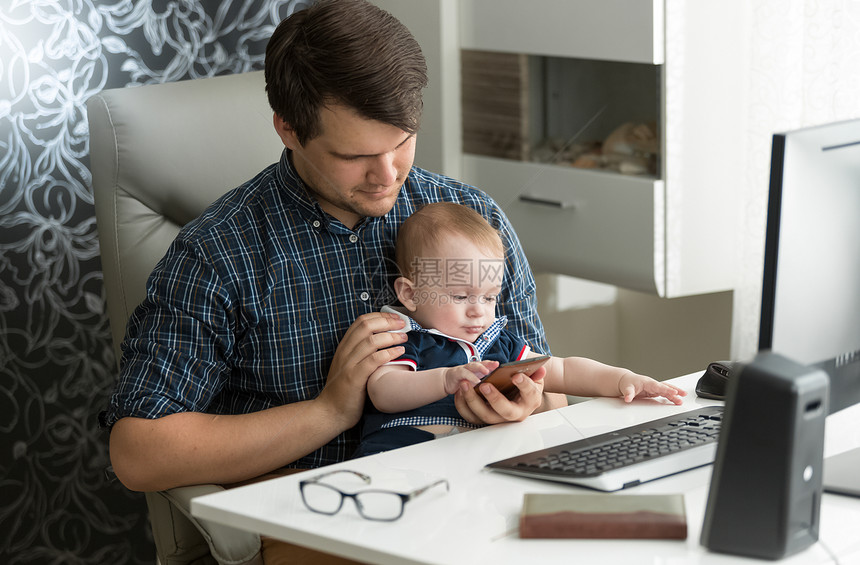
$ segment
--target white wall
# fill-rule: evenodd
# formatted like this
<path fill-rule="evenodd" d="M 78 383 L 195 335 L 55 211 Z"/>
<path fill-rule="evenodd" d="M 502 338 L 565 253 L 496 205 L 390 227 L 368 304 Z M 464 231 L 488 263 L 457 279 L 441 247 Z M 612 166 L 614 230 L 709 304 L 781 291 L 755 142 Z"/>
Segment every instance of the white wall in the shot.
<path fill-rule="evenodd" d="M 738 85 L 743 92 L 745 102 L 744 131 L 738 132 L 738 143 L 743 145 L 740 185 L 742 220 L 732 335 L 732 351 L 734 358 L 743 360 L 753 356 L 757 347 L 770 156 L 773 133 L 836 121 L 860 117 L 860 3 L 856 0 L 792 0 L 750 0 L 745 4 L 748 23 L 746 83 Z"/>
<path fill-rule="evenodd" d="M 709 362 L 730 358 L 733 297 L 731 292 L 726 292 L 672 299 L 665 299 L 646 294 L 550 274 L 538 274 L 536 278 L 538 289 L 538 308 L 553 354 L 559 356 L 585 356 L 610 364 L 626 367 L 661 380 L 705 369 Z"/>

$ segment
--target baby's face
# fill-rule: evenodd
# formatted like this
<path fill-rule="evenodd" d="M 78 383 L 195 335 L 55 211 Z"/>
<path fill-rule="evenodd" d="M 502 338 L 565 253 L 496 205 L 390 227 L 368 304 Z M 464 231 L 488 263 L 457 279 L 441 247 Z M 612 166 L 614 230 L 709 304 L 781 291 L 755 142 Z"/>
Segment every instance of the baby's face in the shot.
<path fill-rule="evenodd" d="M 442 244 L 435 255 L 421 258 L 416 277 L 412 317 L 425 328 L 435 329 L 449 336 L 472 342 L 494 322 L 497 298 L 501 290 L 504 272 L 504 258 L 479 247 L 464 237 L 458 235 L 447 238 Z"/>

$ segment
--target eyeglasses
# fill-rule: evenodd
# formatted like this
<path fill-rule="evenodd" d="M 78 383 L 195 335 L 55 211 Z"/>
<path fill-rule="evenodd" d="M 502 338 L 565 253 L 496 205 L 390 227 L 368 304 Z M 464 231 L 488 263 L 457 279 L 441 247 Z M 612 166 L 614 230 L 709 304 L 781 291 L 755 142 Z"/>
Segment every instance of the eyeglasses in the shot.
<path fill-rule="evenodd" d="M 408 493 L 402 493 L 386 490 L 373 489 L 352 493 L 347 493 L 333 486 L 318 482 L 325 477 L 339 473 L 349 473 L 358 477 L 366 484 L 370 484 L 371 478 L 364 474 L 349 470 L 334 470 L 299 482 L 302 499 L 307 508 L 315 512 L 334 516 L 341 509 L 345 498 L 352 498 L 360 515 L 366 519 L 380 521 L 393 521 L 402 516 L 405 503 L 421 494 L 438 485 L 444 485 L 447 492 L 449 488 L 448 480 L 442 479 Z"/>

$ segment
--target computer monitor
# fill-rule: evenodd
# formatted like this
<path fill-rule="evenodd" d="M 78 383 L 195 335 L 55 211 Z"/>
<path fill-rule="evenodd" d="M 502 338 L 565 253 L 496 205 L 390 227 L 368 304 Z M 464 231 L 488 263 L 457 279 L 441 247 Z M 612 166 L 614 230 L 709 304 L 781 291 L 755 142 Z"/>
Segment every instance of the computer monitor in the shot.
<path fill-rule="evenodd" d="M 823 369 L 830 378 L 829 412 L 833 413 L 860 402 L 860 119 L 856 119 L 775 134 L 773 140 L 764 268 L 759 350 L 779 353 L 797 362 Z M 853 461 L 860 461 L 860 450 L 855 450 Z M 825 461 L 825 489 L 829 464 Z M 856 480 L 856 492 L 860 496 L 860 481 Z"/>

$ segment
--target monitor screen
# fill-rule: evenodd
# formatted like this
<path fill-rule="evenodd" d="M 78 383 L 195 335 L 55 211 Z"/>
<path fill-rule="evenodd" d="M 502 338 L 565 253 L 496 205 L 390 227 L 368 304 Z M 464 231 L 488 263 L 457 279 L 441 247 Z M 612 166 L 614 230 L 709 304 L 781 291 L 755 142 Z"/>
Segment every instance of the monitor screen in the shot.
<path fill-rule="evenodd" d="M 823 367 L 831 376 L 831 412 L 860 401 L 860 374 L 856 368 L 844 375 L 833 370 L 853 363 L 860 368 L 860 119 L 801 129 L 773 135 L 773 140 L 759 349 L 774 351 L 803 364 Z"/>

